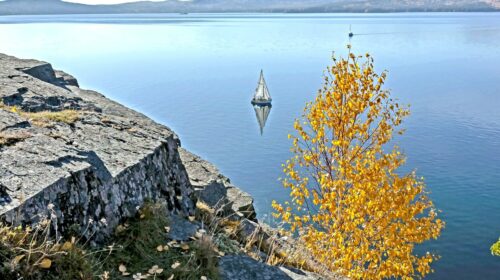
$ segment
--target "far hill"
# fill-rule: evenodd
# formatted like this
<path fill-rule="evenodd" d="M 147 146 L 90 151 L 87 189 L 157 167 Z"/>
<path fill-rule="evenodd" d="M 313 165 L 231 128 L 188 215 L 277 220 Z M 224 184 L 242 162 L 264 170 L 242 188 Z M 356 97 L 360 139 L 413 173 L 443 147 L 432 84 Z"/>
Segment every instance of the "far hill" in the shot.
<path fill-rule="evenodd" d="M 88 5 L 65 2 L 60 0 L 6 0 L 0 2 L 0 15 L 41 14 L 103 14 L 108 13 L 112 14 L 127 13 L 168 13 L 191 12 L 288 12 L 292 13 L 303 12 L 316 12 L 320 13 L 331 12 L 360 12 L 364 13 L 377 12 L 461 12 L 484 11 L 500 11 L 500 0 L 494 0 L 189 0 L 170 0 L 163 2 L 154 2 L 144 1 L 132 3 L 109 5 Z"/>

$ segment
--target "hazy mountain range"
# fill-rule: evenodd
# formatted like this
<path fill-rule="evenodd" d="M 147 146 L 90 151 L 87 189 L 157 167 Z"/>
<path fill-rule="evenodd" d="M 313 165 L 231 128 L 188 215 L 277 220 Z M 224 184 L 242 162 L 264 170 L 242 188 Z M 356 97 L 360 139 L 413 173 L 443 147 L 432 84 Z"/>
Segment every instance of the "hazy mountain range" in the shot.
<path fill-rule="evenodd" d="M 6 0 L 0 2 L 0 15 L 31 14 L 79 14 L 92 13 L 96 14 L 109 13 L 157 13 L 202 12 L 409 12 L 442 11 L 500 11 L 500 0 L 169 0 L 162 2 L 151 2 L 145 1 L 125 4 L 105 5 L 89 5 L 70 3 L 59 0 Z"/>

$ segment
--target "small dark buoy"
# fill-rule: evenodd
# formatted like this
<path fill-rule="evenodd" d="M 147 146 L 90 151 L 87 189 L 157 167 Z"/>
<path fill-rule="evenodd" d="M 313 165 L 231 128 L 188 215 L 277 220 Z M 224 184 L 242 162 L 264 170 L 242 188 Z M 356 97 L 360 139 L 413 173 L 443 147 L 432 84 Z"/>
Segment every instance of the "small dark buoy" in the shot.
<path fill-rule="evenodd" d="M 349 37 L 353 37 L 354 35 L 351 31 L 349 34 Z"/>

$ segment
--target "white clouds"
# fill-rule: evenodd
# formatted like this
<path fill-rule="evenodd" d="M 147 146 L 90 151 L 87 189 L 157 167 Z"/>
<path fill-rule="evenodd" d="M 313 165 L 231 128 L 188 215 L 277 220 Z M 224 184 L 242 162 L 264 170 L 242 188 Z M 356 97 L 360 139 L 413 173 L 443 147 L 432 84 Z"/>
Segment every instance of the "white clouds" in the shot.
<path fill-rule="evenodd" d="M 94 5 L 103 4 L 120 4 L 122 3 L 137 2 L 142 0 L 63 0 L 64 2 L 68 2 L 77 3 Z M 147 0 L 145 1 L 158 2 L 162 2 L 166 0 Z"/>

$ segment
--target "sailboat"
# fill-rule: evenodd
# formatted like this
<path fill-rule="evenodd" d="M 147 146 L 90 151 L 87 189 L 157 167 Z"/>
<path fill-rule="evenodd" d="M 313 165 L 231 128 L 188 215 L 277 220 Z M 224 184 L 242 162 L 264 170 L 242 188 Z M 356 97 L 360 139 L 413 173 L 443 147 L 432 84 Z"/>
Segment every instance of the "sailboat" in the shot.
<path fill-rule="evenodd" d="M 254 108 L 256 116 L 260 129 L 260 134 L 262 135 L 267 120 L 271 110 L 272 106 L 268 105 L 253 105 Z"/>
<path fill-rule="evenodd" d="M 269 93 L 265 80 L 264 79 L 263 72 L 261 69 L 260 77 L 256 91 L 253 98 L 251 102 L 254 105 L 271 105 L 272 99 Z"/>

